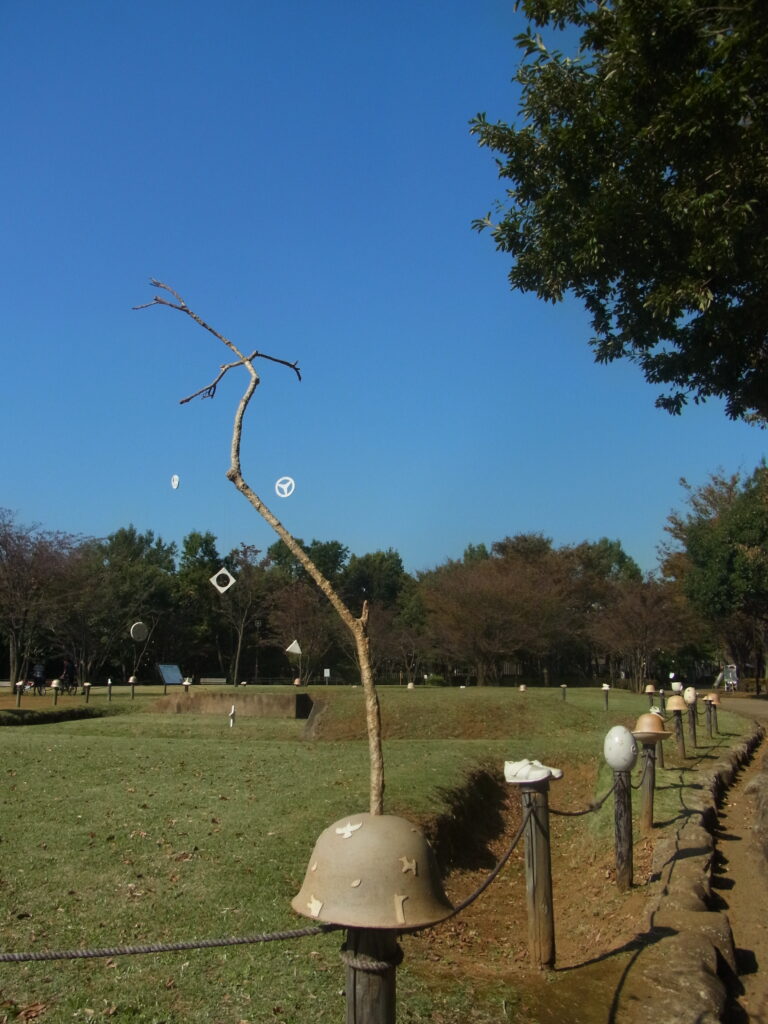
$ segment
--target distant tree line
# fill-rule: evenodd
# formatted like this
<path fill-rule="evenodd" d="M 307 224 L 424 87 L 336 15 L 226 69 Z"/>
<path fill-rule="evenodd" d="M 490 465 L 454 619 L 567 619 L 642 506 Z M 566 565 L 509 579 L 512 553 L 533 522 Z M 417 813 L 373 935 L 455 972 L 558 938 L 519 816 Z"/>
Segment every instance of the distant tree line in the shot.
<path fill-rule="evenodd" d="M 424 573 L 409 574 L 393 548 L 355 556 L 339 540 L 300 542 L 355 615 L 368 600 L 370 636 L 377 679 L 381 682 L 443 682 L 449 685 L 610 681 L 639 689 L 648 678 L 662 681 L 674 670 L 694 681 L 709 679 L 721 660 L 736 661 L 743 674 L 762 677 L 768 612 L 768 469 L 761 465 L 750 477 L 714 475 L 701 489 L 688 488 L 687 511 L 671 513 L 659 573 L 645 576 L 618 541 L 606 539 L 559 547 L 539 532 L 506 537 L 490 546 L 469 544 L 462 556 Z M 322 682 L 327 668 L 332 683 L 357 682 L 355 651 L 327 602 L 281 540 L 263 552 L 244 543 L 223 556 L 212 532 L 190 532 L 179 546 L 128 525 L 103 539 L 83 538 L 18 523 L 11 511 L 0 509 L 0 672 L 15 683 L 41 661 L 54 676 L 65 656 L 74 659 L 81 680 L 156 679 L 156 663 L 178 663 L 186 675 L 252 682 L 301 677 L 302 682 Z M 222 594 L 209 581 L 224 566 L 237 582 Z M 136 643 L 129 629 L 138 620 L 147 624 L 148 637 Z M 284 649 L 295 639 L 301 644 L 301 662 L 291 662 Z"/>

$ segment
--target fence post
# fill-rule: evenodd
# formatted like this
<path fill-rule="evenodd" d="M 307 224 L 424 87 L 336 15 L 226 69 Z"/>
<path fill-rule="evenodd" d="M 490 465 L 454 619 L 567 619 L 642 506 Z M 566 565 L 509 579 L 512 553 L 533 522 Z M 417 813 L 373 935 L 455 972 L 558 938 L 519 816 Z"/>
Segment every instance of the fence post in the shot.
<path fill-rule="evenodd" d="M 704 697 L 705 711 L 705 719 L 708 739 L 713 739 L 712 724 L 712 709 L 709 697 Z"/>
<path fill-rule="evenodd" d="M 678 694 L 673 694 L 667 702 L 667 711 L 672 712 L 673 718 L 673 729 L 679 757 L 683 761 L 686 757 L 685 740 L 684 740 L 682 720 L 682 712 L 686 706 L 682 697 Z"/>
<path fill-rule="evenodd" d="M 609 699 L 610 685 L 606 683 L 602 685 L 604 700 L 604 710 L 607 712 L 609 709 Z"/>
<path fill-rule="evenodd" d="M 24 682 L 20 680 L 15 684 L 16 690 L 16 708 L 21 708 L 21 700 L 22 694 L 24 687 Z"/>
<path fill-rule="evenodd" d="M 53 694 L 53 705 L 56 706 L 57 704 L 60 684 L 58 679 L 54 679 L 51 685 L 51 687 Z"/>
<path fill-rule="evenodd" d="M 90 682 L 83 682 L 83 690 L 85 697 L 85 704 L 89 703 L 91 684 Z"/>
<path fill-rule="evenodd" d="M 688 715 L 687 725 L 688 723 L 688 736 L 693 748 L 697 747 L 696 722 L 696 711 L 697 693 L 694 687 L 687 687 L 682 694 L 687 707 Z"/>
<path fill-rule="evenodd" d="M 712 722 L 714 733 L 719 733 L 717 711 L 720 701 L 717 691 L 709 694 Z"/>
<path fill-rule="evenodd" d="M 555 962 L 555 944 L 548 800 L 549 781 L 545 780 L 524 786 L 522 790 L 523 812 L 530 812 L 525 831 L 525 863 L 528 917 L 529 947 L 533 963 L 541 969 L 553 967 Z"/>
<path fill-rule="evenodd" d="M 529 946 L 532 963 L 540 969 L 552 968 L 555 962 L 555 938 L 552 887 L 548 797 L 550 778 L 562 778 L 562 770 L 548 767 L 527 759 L 519 762 L 505 762 L 505 781 L 520 785 L 522 806 L 525 823 L 525 861 Z"/>
<path fill-rule="evenodd" d="M 396 932 L 383 929 L 349 928 L 342 951 L 346 967 L 346 1024 L 396 1024 L 396 968 L 403 956 L 396 940 Z"/>
<path fill-rule="evenodd" d="M 642 785 L 640 791 L 640 825 L 643 833 L 649 833 L 653 830 L 654 808 L 655 774 L 655 742 L 647 743 L 643 742 L 643 756 L 644 760 Z"/>
<path fill-rule="evenodd" d="M 604 757 L 614 772 L 614 808 L 616 881 L 619 891 L 626 891 L 631 888 L 633 880 L 633 849 L 631 799 L 631 771 L 637 759 L 637 745 L 631 732 L 623 726 L 618 725 L 609 730 L 604 742 Z"/>
<path fill-rule="evenodd" d="M 655 772 L 656 750 L 657 745 L 670 734 L 665 730 L 661 715 L 653 713 L 647 713 L 639 717 L 633 734 L 635 738 L 642 743 L 644 763 L 640 795 L 640 823 L 643 833 L 647 834 L 652 832 L 654 813 Z"/>

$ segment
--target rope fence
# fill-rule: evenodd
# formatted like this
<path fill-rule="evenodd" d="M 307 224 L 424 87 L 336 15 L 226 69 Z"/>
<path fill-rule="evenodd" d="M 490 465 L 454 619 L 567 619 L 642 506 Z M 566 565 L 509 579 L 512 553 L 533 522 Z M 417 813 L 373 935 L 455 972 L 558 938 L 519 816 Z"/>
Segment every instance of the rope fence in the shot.
<path fill-rule="evenodd" d="M 15 963 L 102 958 L 165 953 L 263 943 L 296 939 L 343 930 L 345 926 L 333 924 L 322 924 L 300 929 L 257 934 L 249 936 L 169 943 L 159 943 L 54 951 L 24 952 L 0 952 L 0 963 Z M 465 910 L 491 885 L 508 861 L 523 836 L 530 814 L 530 809 L 525 815 L 508 848 L 488 875 L 476 890 L 456 907 L 445 920 L 450 920 Z M 429 925 L 408 930 L 416 932 L 435 925 Z M 353 962 L 349 966 L 359 966 Z"/>
<path fill-rule="evenodd" d="M 301 938 L 339 930 L 342 926 L 331 924 L 325 924 L 301 929 L 258 934 L 239 938 L 232 937 L 171 943 L 158 943 L 142 945 L 105 947 L 101 948 L 17 953 L 0 953 L 0 963 L 12 963 L 84 959 L 172 952 L 271 942 Z"/>
<path fill-rule="evenodd" d="M 589 804 L 587 808 L 577 811 L 567 811 L 549 807 L 549 813 L 559 816 L 566 817 L 580 817 L 600 810 L 609 797 L 615 792 L 617 783 L 614 781 L 613 785 L 602 798 Z"/>

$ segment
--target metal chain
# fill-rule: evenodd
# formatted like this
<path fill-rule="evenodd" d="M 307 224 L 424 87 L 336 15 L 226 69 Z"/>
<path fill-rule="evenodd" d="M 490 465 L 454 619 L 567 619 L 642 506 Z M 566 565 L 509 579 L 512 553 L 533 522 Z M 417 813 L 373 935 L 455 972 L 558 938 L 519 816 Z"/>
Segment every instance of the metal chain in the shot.
<path fill-rule="evenodd" d="M 102 948 L 22 953 L 0 953 L 0 963 L 66 960 L 171 952 L 270 942 L 300 938 L 338 930 L 343 926 L 331 924 L 323 924 L 302 929 L 253 935 L 240 938 L 225 938 L 172 943 L 160 943 L 132 946 L 119 946 Z"/>

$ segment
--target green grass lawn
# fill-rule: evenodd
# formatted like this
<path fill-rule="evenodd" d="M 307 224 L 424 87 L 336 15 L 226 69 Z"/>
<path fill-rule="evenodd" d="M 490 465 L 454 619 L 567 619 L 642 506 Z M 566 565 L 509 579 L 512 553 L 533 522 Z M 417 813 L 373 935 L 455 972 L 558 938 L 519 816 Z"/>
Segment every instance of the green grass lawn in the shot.
<path fill-rule="evenodd" d="M 153 713 L 147 693 L 132 701 L 122 693 L 112 701 L 110 717 L 0 729 L 2 747 L 0 837 L 1 949 L 31 951 L 175 941 L 299 928 L 312 923 L 293 914 L 289 902 L 299 888 L 317 835 L 336 819 L 368 808 L 368 766 L 360 689 L 316 687 L 311 696 L 330 701 L 314 741 L 305 740 L 305 722 L 240 716 L 231 730 L 225 716 Z M 338 956 L 342 932 L 288 942 L 192 952 L 55 963 L 0 965 L 0 1019 L 16 1020 L 20 1008 L 44 1003 L 39 1019 L 47 1022 L 101 1020 L 142 1024 L 256 1024 L 263 1021 L 303 1024 L 344 1020 L 344 972 Z M 554 690 L 470 689 L 391 689 L 381 692 L 385 738 L 386 811 L 422 819 L 445 809 L 446 792 L 459 786 L 471 768 L 483 762 L 500 770 L 504 760 L 531 757 L 566 769 L 577 762 L 594 768 L 595 796 L 611 784 L 602 760 L 602 739 L 611 724 L 630 724 L 648 706 L 645 698 L 615 691 L 606 714 L 601 691 L 570 688 L 566 701 Z M 494 1021 L 479 995 L 456 979 L 454 988 L 435 997 L 406 962 L 397 974 L 401 1021 Z M 721 711 L 720 728 L 734 736 L 745 728 L 743 720 Z M 106 708 L 106 696 L 92 695 L 91 705 Z M 662 813 L 672 814 L 677 788 Z M 24 704 L 42 709 L 44 697 Z"/>

